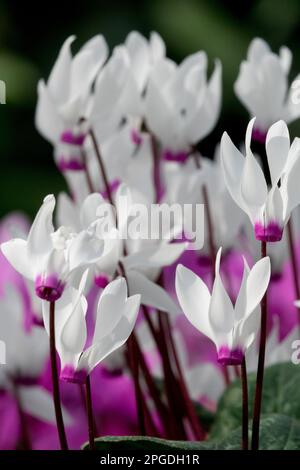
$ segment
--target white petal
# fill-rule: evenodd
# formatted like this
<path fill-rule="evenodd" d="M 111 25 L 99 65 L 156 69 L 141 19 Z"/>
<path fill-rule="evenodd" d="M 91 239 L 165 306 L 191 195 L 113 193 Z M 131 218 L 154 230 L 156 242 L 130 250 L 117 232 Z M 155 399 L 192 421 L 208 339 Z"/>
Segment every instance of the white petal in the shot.
<path fill-rule="evenodd" d="M 92 344 L 93 345 L 83 353 L 80 359 L 78 368 L 80 369 L 84 368 L 89 372 L 100 362 L 107 357 L 107 356 L 120 347 L 126 342 L 134 327 L 138 314 L 140 303 L 140 295 L 134 295 L 136 296 L 129 297 L 123 307 L 119 322 L 116 324 L 111 333 Z M 108 312 L 111 315 L 115 312 Z"/>
<path fill-rule="evenodd" d="M 103 291 L 100 297 L 97 308 L 97 316 L 94 334 L 93 343 L 101 340 L 105 336 L 110 335 L 124 313 L 127 296 L 127 285 L 124 278 L 120 278 L 108 284 Z"/>
<path fill-rule="evenodd" d="M 160 268 L 173 264 L 185 250 L 187 247 L 187 243 L 163 243 L 160 245 L 145 249 L 127 256 L 123 259 L 123 263 L 126 269 L 137 268 L 145 268 L 149 267 Z"/>
<path fill-rule="evenodd" d="M 199 277 L 190 270 L 179 264 L 176 270 L 176 292 L 181 307 L 188 320 L 201 332 L 210 338 L 213 336 L 208 316 L 210 302 L 211 298 L 210 293 L 206 285 L 200 277 Z"/>
<path fill-rule="evenodd" d="M 216 124 L 218 118 L 219 118 L 222 94 L 222 66 L 220 61 L 216 61 L 215 68 L 205 91 L 205 97 L 200 107 L 189 123 L 187 131 L 188 133 L 189 142 L 194 144 L 200 141 L 210 133 Z"/>
<path fill-rule="evenodd" d="M 104 245 L 103 240 L 96 238 L 93 234 L 91 235 L 86 231 L 82 231 L 71 241 L 68 248 L 67 257 L 69 264 L 69 270 L 72 271 L 80 267 L 85 267 L 89 265 L 97 262 L 100 258 L 103 252 Z"/>
<path fill-rule="evenodd" d="M 86 229 L 94 222 L 96 221 L 97 217 L 97 212 L 99 208 L 104 202 L 104 200 L 102 196 L 98 193 L 94 193 L 87 196 L 87 197 L 84 201 L 81 208 L 80 215 L 81 226 Z"/>
<path fill-rule="evenodd" d="M 256 64 L 257 64 L 261 61 L 263 57 L 271 52 L 271 50 L 267 42 L 260 38 L 254 38 L 251 42 L 249 46 L 247 56 L 248 60 Z"/>
<path fill-rule="evenodd" d="M 246 311 L 247 297 L 247 281 L 250 270 L 246 260 L 247 259 L 243 258 L 244 263 L 244 267 L 243 276 L 239 292 L 236 301 L 234 309 L 235 315 L 235 322 L 237 322 L 241 320 L 245 315 Z"/>
<path fill-rule="evenodd" d="M 241 186 L 241 193 L 245 204 L 252 215 L 257 213 L 266 201 L 267 195 L 268 193 L 266 181 L 262 170 L 251 151 L 250 146 L 252 130 L 254 123 L 254 119 L 252 119 L 247 127 L 246 140 L 246 147 L 247 155 L 246 153 L 245 164 L 243 170 Z"/>
<path fill-rule="evenodd" d="M 80 231 L 81 227 L 79 220 L 79 211 L 77 206 L 69 196 L 69 195 L 63 192 L 59 194 L 57 202 L 56 217 L 58 227 L 59 226 L 64 226 L 72 228 L 75 232 Z"/>
<path fill-rule="evenodd" d="M 272 181 L 272 185 L 277 184 L 287 160 L 288 155 L 290 147 L 290 143 L 289 132 L 287 126 L 285 122 L 281 120 L 272 125 L 269 130 L 267 134 L 266 141 L 266 150 Z"/>
<path fill-rule="evenodd" d="M 7 259 L 16 271 L 17 271 L 25 277 L 29 279 L 33 280 L 35 272 L 34 267 L 32 264 L 32 261 L 28 255 L 27 248 L 27 241 L 20 239 L 13 239 L 9 241 L 1 244 L 1 250 L 3 254 Z"/>
<path fill-rule="evenodd" d="M 260 302 L 264 295 L 267 289 L 270 280 L 271 270 L 270 260 L 269 257 L 265 257 L 257 262 L 252 268 L 249 274 L 247 281 L 247 315 L 254 311 Z"/>
<path fill-rule="evenodd" d="M 163 288 L 148 279 L 143 275 L 133 270 L 129 270 L 126 274 L 128 279 L 129 289 L 130 295 L 140 294 L 142 304 L 147 305 L 172 314 L 176 315 L 180 312 L 180 308 L 176 304 Z"/>
<path fill-rule="evenodd" d="M 40 80 L 38 84 L 38 98 L 35 116 L 35 123 L 36 127 L 43 137 L 52 143 L 52 145 L 55 145 L 60 137 L 60 136 L 63 131 L 63 122 L 58 113 L 56 104 L 51 97 L 48 89 L 45 84 L 44 80 Z"/>
<path fill-rule="evenodd" d="M 241 180 L 245 163 L 245 159 L 241 153 L 236 147 L 233 143 L 228 134 L 224 132 L 222 137 L 221 144 L 221 161 L 223 173 L 226 185 L 229 192 L 236 203 L 240 207 L 244 210 L 243 198 L 242 200 L 240 186 L 241 188 Z"/>
<path fill-rule="evenodd" d="M 58 104 L 63 104 L 68 98 L 69 92 L 72 58 L 70 47 L 72 43 L 75 39 L 75 36 L 71 36 L 67 38 L 62 47 L 49 77 L 47 84 L 49 88 L 51 94 L 57 103 Z"/>
<path fill-rule="evenodd" d="M 47 254 L 51 251 L 53 246 L 52 241 L 51 235 L 54 231 L 52 219 L 53 219 L 53 213 L 55 206 L 55 197 L 52 195 L 48 195 L 44 200 L 42 205 L 37 214 L 32 225 L 29 233 L 27 242 L 28 246 L 28 255 L 31 257 L 38 257 Z"/>
<path fill-rule="evenodd" d="M 55 413 L 52 395 L 46 390 L 39 386 L 19 386 L 18 389 L 22 411 L 23 411 L 29 415 L 34 417 L 45 422 L 52 424 L 56 424 Z M 72 419 L 63 406 L 63 416 L 65 425 L 71 425 Z"/>
<path fill-rule="evenodd" d="M 215 273 L 215 279 L 211 296 L 211 299 L 209 311 L 209 321 L 213 329 L 215 337 L 222 337 L 232 331 L 234 324 L 234 311 L 232 303 L 228 294 L 226 291 L 221 278 L 220 273 L 221 248 L 219 248 L 216 258 Z"/>

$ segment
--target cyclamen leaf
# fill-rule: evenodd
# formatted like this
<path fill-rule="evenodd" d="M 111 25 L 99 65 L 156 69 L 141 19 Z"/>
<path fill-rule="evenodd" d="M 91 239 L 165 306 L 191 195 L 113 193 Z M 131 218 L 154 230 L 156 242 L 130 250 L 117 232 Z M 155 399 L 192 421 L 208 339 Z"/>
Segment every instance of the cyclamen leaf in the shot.
<path fill-rule="evenodd" d="M 278 413 L 300 420 L 300 402 L 299 398 L 300 382 L 300 368 L 290 363 L 284 363 L 272 366 L 265 369 L 262 403 L 262 414 Z M 242 413 L 242 394 L 240 381 L 238 379 L 227 388 L 219 402 L 215 422 L 212 428 L 211 438 L 219 440 L 226 437 L 229 432 L 240 426 Z M 255 389 L 256 374 L 252 373 L 248 375 L 249 403 L 249 416 L 252 416 Z"/>

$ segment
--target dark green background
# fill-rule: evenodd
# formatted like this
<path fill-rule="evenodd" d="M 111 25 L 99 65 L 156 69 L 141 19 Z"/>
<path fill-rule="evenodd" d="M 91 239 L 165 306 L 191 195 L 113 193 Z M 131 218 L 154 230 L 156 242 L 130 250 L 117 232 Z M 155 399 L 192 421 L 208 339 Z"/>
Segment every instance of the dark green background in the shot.
<path fill-rule="evenodd" d="M 232 85 L 237 75 L 240 61 L 245 57 L 249 42 L 256 35 L 266 39 L 276 51 L 283 43 L 291 48 L 294 55 L 292 78 L 300 71 L 300 0 L 279 0 L 241 1 L 238 8 L 233 1 L 197 0 L 91 1 L 81 2 L 41 1 L 37 4 L 29 1 L 0 0 L 0 78 L 7 82 L 7 104 L 0 107 L 0 155 L 1 161 L 0 184 L 0 215 L 19 208 L 33 215 L 45 194 L 58 191 L 64 187 L 64 181 L 55 168 L 50 145 L 41 138 L 34 128 L 34 112 L 36 101 L 36 85 L 39 77 L 47 77 L 61 45 L 65 38 L 72 33 L 77 35 L 76 47 L 99 32 L 103 33 L 111 47 L 123 41 L 129 31 L 135 29 L 147 35 L 152 30 L 157 30 L 163 37 L 167 45 L 168 55 L 179 61 L 186 55 L 201 49 L 206 50 L 210 59 L 219 57 L 223 63 L 224 81 L 224 93 L 221 117 L 217 127 L 211 136 L 201 143 L 201 150 L 211 156 L 223 130 L 228 130 L 237 141 L 243 137 L 248 118 L 247 114 L 234 95 Z M 300 134 L 300 121 L 291 126 L 292 135 Z"/>

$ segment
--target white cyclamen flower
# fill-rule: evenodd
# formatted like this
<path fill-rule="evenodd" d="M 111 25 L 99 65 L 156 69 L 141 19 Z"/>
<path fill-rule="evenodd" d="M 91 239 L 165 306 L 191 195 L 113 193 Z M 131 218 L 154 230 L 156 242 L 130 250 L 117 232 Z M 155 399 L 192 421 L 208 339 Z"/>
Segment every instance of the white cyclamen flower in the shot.
<path fill-rule="evenodd" d="M 178 66 L 169 60 L 165 59 L 156 64 L 150 76 L 145 97 L 145 118 L 148 129 L 153 133 L 162 146 L 163 156 L 166 160 L 184 161 L 190 152 L 192 147 L 209 134 L 215 125 L 219 115 L 221 100 L 221 63 L 217 61 L 211 78 L 207 82 L 207 55 L 203 52 L 199 52 L 188 57 Z"/>
<path fill-rule="evenodd" d="M 70 286 L 65 292 L 63 296 L 56 304 L 56 347 L 61 360 L 61 379 L 68 381 L 82 383 L 95 367 L 110 354 L 126 342 L 134 327 L 140 306 L 140 295 L 127 296 L 127 286 L 124 278 L 120 278 L 110 283 L 102 292 L 97 308 L 95 329 L 91 345 L 85 349 L 87 334 L 86 318 L 87 302 L 83 294 L 87 275 L 87 271 L 83 276 L 78 290 Z M 46 330 L 49 334 L 49 305 L 44 301 L 43 306 L 43 313 Z"/>
<path fill-rule="evenodd" d="M 219 363 L 226 365 L 241 364 L 246 351 L 254 341 L 259 324 L 259 317 L 257 307 L 266 291 L 270 278 L 270 259 L 266 257 L 257 262 L 250 271 L 244 258 L 244 271 L 241 285 L 234 307 L 220 277 L 221 247 L 217 253 L 215 271 L 215 279 L 211 293 L 201 278 L 182 265 L 178 265 L 176 275 L 176 290 L 179 302 L 188 320 L 202 333 L 211 339 L 216 345 Z"/>
<path fill-rule="evenodd" d="M 99 70 L 103 65 L 107 57 L 108 51 L 107 45 L 103 37 L 98 35 L 86 43 L 73 58 L 70 48 L 75 36 L 69 37 L 63 45 L 48 80 L 47 85 L 42 79 L 38 85 L 38 100 L 35 119 L 37 129 L 55 148 L 55 157 L 60 170 L 80 170 L 83 166 L 81 155 L 81 150 L 88 127 L 88 119 L 91 106 L 91 87 Z"/>
<path fill-rule="evenodd" d="M 236 204 L 247 213 L 254 228 L 256 239 L 264 241 L 279 241 L 282 237 L 283 229 L 289 218 L 292 211 L 300 202 L 300 187 L 299 183 L 300 169 L 300 139 L 295 139 L 291 146 L 288 129 L 284 121 L 279 121 L 271 126 L 266 136 L 266 150 L 271 179 L 271 189 L 268 188 L 264 174 L 259 164 L 252 153 L 250 146 L 253 127 L 255 122 L 255 117 L 248 124 L 245 143 L 246 149 L 245 158 L 235 146 L 226 132 L 222 135 L 221 148 L 221 156 L 224 176 L 227 187 Z"/>
<path fill-rule="evenodd" d="M 64 226 L 55 231 L 52 223 L 53 213 L 55 206 L 55 199 L 53 195 L 48 195 L 45 199 L 35 218 L 29 233 L 27 240 L 16 238 L 2 244 L 1 249 L 4 255 L 16 270 L 25 277 L 35 283 L 35 291 L 37 296 L 45 300 L 54 301 L 61 297 L 66 283 L 76 271 L 96 262 L 102 254 L 103 250 L 103 242 L 95 236 L 95 227 L 91 227 L 78 233 L 74 233 L 70 228 Z"/>
<path fill-rule="evenodd" d="M 255 124 L 254 133 L 254 138 L 259 141 L 264 142 L 267 130 L 277 120 L 282 119 L 289 123 L 300 116 L 300 102 L 293 102 L 293 94 L 295 91 L 292 84 L 289 90 L 288 77 L 292 60 L 292 55 L 290 50 L 286 47 L 281 47 L 278 55 L 272 52 L 268 44 L 263 40 L 259 38 L 254 38 L 251 43 L 248 50 L 247 59 L 241 63 L 239 74 L 234 86 L 235 93 L 247 109 L 252 117 L 256 116 L 257 120 Z"/>

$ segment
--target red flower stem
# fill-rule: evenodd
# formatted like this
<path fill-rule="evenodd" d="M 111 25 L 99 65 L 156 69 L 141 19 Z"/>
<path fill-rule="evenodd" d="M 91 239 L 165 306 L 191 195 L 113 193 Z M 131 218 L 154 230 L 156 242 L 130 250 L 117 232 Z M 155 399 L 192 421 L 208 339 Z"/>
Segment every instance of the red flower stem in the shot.
<path fill-rule="evenodd" d="M 181 391 L 179 387 L 176 379 L 174 375 L 170 358 L 168 351 L 168 341 L 165 330 L 164 325 L 163 317 L 165 313 L 159 311 L 158 316 L 160 332 L 161 344 L 161 353 L 164 373 L 165 381 L 165 390 L 168 403 L 170 409 L 172 413 L 173 419 L 172 426 L 175 434 L 174 439 L 187 439 L 183 423 L 182 418 L 184 414 L 184 401 L 181 395 Z"/>
<path fill-rule="evenodd" d="M 145 422 L 143 402 L 144 400 L 141 388 L 139 381 L 139 367 L 138 363 L 136 359 L 137 355 L 135 344 L 132 333 L 127 342 L 128 360 L 132 375 L 134 384 L 136 401 L 137 415 L 139 425 L 139 429 L 140 435 L 144 436 L 146 435 Z"/>
<path fill-rule="evenodd" d="M 256 383 L 254 406 L 253 416 L 252 431 L 252 450 L 259 450 L 259 437 L 260 419 L 262 399 L 263 384 L 264 372 L 265 354 L 267 331 L 267 292 L 266 292 L 261 302 L 261 319 L 260 340 L 259 353 Z M 267 251 L 267 244 L 264 240 L 261 243 L 261 258 L 265 258 Z"/>
<path fill-rule="evenodd" d="M 248 450 L 249 441 L 248 434 L 248 423 L 249 419 L 248 404 L 248 393 L 247 374 L 246 361 L 244 356 L 241 366 L 241 370 L 242 392 L 242 449 L 244 450 Z"/>
<path fill-rule="evenodd" d="M 101 155 L 99 146 L 95 135 L 93 130 L 91 128 L 90 133 L 90 134 L 95 152 L 96 157 L 99 165 L 102 178 L 105 189 L 109 202 L 114 207 L 114 203 L 111 190 L 110 187 L 108 178 L 103 160 Z"/>
<path fill-rule="evenodd" d="M 135 335 L 133 333 L 133 338 L 139 359 L 140 366 L 146 382 L 148 388 L 151 396 L 158 412 L 162 421 L 165 431 L 167 437 L 170 433 L 170 425 L 168 419 L 168 411 L 165 405 L 161 400 L 159 392 L 155 383 L 154 382 L 143 354 L 139 344 Z"/>
<path fill-rule="evenodd" d="M 59 383 L 56 356 L 55 331 L 55 302 L 50 302 L 49 329 L 50 356 L 51 364 L 52 379 L 53 391 L 53 397 L 55 412 L 57 428 L 60 444 L 61 450 L 68 450 L 68 446 L 66 437 L 61 406 Z"/>
<path fill-rule="evenodd" d="M 158 146 L 157 142 L 155 138 L 152 133 L 149 133 L 151 141 L 151 145 L 153 161 L 153 181 L 155 192 L 155 202 L 158 203 L 160 199 L 162 186 L 161 186 L 160 165 L 160 158 Z"/>
<path fill-rule="evenodd" d="M 89 447 L 90 450 L 95 450 L 95 435 L 94 420 L 93 413 L 92 398 L 91 391 L 90 376 L 88 375 L 85 381 L 86 397 L 86 406 L 88 422 Z"/>
<path fill-rule="evenodd" d="M 300 299 L 300 295 L 299 274 L 296 252 L 295 248 L 293 232 L 293 227 L 291 218 L 290 218 L 287 224 L 288 238 L 289 250 L 290 254 L 290 258 L 292 269 L 293 280 L 296 299 Z M 298 317 L 299 329 L 300 327 L 300 308 L 297 307 Z"/>
<path fill-rule="evenodd" d="M 179 360 L 174 341 L 172 336 L 171 327 L 168 315 L 164 314 L 164 319 L 171 349 L 178 374 L 178 380 L 179 384 L 184 400 L 184 404 L 186 411 L 187 417 L 188 417 L 194 433 L 196 440 L 203 440 L 205 436 L 197 416 L 194 405 L 190 397 L 185 381 L 181 366 Z"/>
<path fill-rule="evenodd" d="M 95 192 L 94 191 L 93 184 L 89 170 L 87 162 L 87 158 L 85 150 L 82 147 L 81 149 L 81 153 L 82 161 L 84 166 L 84 170 L 86 178 L 87 185 L 90 192 L 91 193 Z"/>

